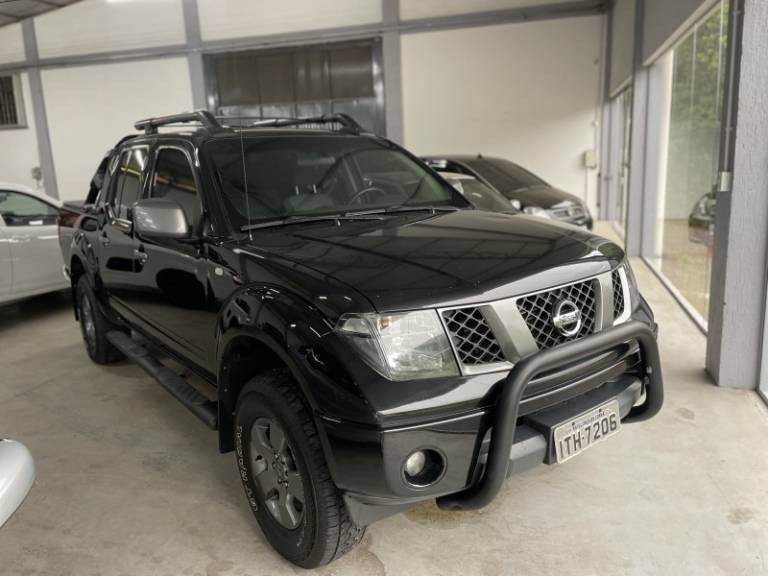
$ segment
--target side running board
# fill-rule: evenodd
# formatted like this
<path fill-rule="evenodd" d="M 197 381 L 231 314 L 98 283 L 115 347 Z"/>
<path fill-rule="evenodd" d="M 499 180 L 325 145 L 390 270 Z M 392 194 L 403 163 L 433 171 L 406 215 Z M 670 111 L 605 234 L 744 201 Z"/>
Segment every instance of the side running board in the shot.
<path fill-rule="evenodd" d="M 172 370 L 153 357 L 148 350 L 125 333 L 120 331 L 112 331 L 107 334 L 107 339 L 129 359 L 136 363 L 210 428 L 215 431 L 218 427 L 218 414 L 217 403 L 207 398 Z"/>

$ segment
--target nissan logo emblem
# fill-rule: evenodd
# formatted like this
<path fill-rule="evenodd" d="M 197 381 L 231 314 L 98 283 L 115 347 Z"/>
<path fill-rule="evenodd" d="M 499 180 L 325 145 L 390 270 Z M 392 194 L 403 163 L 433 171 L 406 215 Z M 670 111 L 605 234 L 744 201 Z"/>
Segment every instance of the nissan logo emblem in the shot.
<path fill-rule="evenodd" d="M 569 337 L 576 335 L 579 331 L 582 325 L 582 315 L 580 310 L 572 300 L 564 299 L 557 302 L 553 309 L 552 322 L 556 330 L 564 336 Z"/>

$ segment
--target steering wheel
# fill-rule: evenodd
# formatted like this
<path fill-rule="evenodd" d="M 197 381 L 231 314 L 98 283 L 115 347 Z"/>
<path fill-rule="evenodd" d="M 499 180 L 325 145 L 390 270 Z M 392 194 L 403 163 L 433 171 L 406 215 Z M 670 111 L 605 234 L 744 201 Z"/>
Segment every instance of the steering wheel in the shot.
<path fill-rule="evenodd" d="M 348 200 L 348 204 L 354 204 L 363 196 L 370 193 L 375 193 L 382 196 L 388 196 L 388 193 L 382 189 L 374 186 L 369 187 L 359 191 L 351 198 Z"/>

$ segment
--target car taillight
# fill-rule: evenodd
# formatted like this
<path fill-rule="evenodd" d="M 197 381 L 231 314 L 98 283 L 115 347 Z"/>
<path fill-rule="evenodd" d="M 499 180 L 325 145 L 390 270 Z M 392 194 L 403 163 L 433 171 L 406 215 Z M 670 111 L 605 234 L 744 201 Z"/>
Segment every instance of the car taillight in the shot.
<path fill-rule="evenodd" d="M 62 227 L 73 228 L 75 225 L 79 217 L 78 213 L 70 211 L 66 209 L 60 209 L 57 220 L 57 226 Z"/>

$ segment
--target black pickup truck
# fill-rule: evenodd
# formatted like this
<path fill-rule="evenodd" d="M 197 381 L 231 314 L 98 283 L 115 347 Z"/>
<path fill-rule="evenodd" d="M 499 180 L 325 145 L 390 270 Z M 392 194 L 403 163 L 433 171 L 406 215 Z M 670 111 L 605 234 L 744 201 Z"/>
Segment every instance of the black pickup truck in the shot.
<path fill-rule="evenodd" d="M 76 313 L 89 356 L 99 364 L 127 358 L 137 363 L 218 434 L 221 452 L 234 451 L 247 500 L 268 540 L 286 559 L 307 568 L 337 559 L 362 539 L 365 525 L 424 500 L 434 499 L 442 509 L 467 510 L 489 504 L 509 474 L 540 464 L 561 463 L 619 431 L 624 424 L 649 418 L 662 407 L 663 388 L 652 312 L 639 293 L 621 248 L 584 230 L 531 217 L 478 211 L 423 162 L 393 143 L 365 132 L 347 116 L 267 120 L 231 128 L 204 111 L 137 122 L 139 133 L 123 139 L 107 156 L 95 181 L 98 190 L 74 223 L 66 253 Z M 211 387 L 196 386 L 161 362 L 171 356 Z"/>

